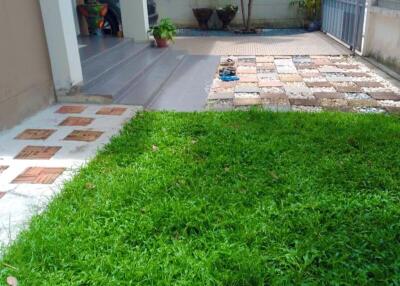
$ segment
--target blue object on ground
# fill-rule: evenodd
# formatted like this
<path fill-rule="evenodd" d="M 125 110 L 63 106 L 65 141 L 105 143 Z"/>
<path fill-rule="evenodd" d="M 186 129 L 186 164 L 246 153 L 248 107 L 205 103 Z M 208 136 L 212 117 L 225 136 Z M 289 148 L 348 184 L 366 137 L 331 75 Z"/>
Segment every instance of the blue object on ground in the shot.
<path fill-rule="evenodd" d="M 239 77 L 235 76 L 231 76 L 225 75 L 224 76 L 220 76 L 220 79 L 223 81 L 227 81 L 227 82 L 231 81 L 235 81 L 239 80 Z"/>

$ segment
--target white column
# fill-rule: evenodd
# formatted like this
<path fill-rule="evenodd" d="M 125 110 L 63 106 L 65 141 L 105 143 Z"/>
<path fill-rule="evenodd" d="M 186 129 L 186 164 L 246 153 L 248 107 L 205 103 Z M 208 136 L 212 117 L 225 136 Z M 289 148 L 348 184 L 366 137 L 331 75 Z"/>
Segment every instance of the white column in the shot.
<path fill-rule="evenodd" d="M 72 9 L 74 17 L 75 25 L 76 35 L 80 35 L 80 29 L 78 17 L 77 8 L 77 0 L 71 0 L 72 4 Z"/>
<path fill-rule="evenodd" d="M 83 79 L 79 49 L 76 34 L 75 22 L 73 12 L 72 2 L 69 0 L 40 0 L 40 3 L 46 36 L 50 58 L 54 83 L 57 95 L 67 94 L 71 91 L 72 87 L 81 83 Z"/>
<path fill-rule="evenodd" d="M 122 21 L 124 36 L 128 38 L 133 38 L 137 42 L 144 42 L 149 40 L 148 33 L 147 33 L 149 28 L 148 17 L 147 0 L 120 0 L 122 19 Z"/>

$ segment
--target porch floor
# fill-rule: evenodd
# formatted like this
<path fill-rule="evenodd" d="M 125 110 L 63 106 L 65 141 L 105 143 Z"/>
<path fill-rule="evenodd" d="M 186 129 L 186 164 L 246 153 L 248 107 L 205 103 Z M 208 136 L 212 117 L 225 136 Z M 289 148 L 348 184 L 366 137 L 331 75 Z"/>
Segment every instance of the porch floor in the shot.
<path fill-rule="evenodd" d="M 350 51 L 323 33 L 321 32 L 314 32 L 310 33 L 303 30 L 295 30 L 291 33 L 287 33 L 287 29 L 283 29 L 280 34 L 278 30 L 268 36 L 230 36 L 218 37 L 214 36 L 202 37 L 178 37 L 175 42 L 174 49 L 183 50 L 191 54 L 210 55 L 242 55 L 246 56 L 251 55 L 349 55 Z"/>
<path fill-rule="evenodd" d="M 79 36 L 78 39 L 79 51 L 82 63 L 86 61 L 90 58 L 110 49 L 127 40 L 127 39 L 115 37 L 97 36 Z"/>

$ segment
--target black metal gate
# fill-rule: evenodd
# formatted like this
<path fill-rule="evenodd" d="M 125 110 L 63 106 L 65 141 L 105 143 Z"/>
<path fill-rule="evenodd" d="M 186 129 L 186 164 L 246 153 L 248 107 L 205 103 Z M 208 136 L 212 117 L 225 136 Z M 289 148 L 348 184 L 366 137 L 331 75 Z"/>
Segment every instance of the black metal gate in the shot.
<path fill-rule="evenodd" d="M 349 45 L 353 49 L 361 52 L 362 42 L 362 37 L 364 25 L 364 20 L 366 0 L 323 0 L 323 13 L 322 30 Z"/>

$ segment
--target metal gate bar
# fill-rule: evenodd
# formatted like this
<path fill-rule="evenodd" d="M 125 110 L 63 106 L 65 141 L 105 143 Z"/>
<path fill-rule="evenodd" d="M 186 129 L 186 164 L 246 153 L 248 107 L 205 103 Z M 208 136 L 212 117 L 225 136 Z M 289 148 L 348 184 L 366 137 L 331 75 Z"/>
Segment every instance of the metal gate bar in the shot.
<path fill-rule="evenodd" d="M 332 35 L 347 44 L 359 51 L 361 51 L 362 43 L 362 37 L 364 21 L 365 5 L 365 0 L 323 0 L 323 13 L 322 30 L 327 33 Z"/>

